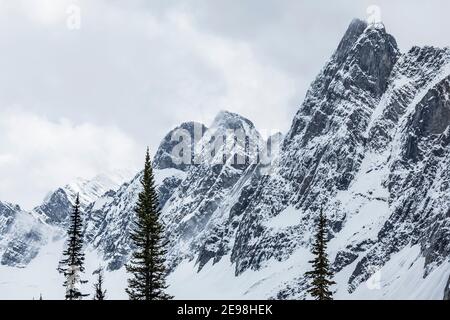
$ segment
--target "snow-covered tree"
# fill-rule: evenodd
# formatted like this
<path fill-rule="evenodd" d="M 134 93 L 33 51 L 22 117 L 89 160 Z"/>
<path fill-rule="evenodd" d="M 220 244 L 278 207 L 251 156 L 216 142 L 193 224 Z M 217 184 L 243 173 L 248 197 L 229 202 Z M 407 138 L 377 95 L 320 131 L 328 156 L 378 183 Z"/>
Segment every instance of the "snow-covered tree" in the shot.
<path fill-rule="evenodd" d="M 64 283 L 66 290 L 66 294 L 65 296 L 66 300 L 76 300 L 81 299 L 88 294 L 81 293 L 80 288 L 82 284 L 88 282 L 81 279 L 81 275 L 84 271 L 84 261 L 85 259 L 83 251 L 83 235 L 82 231 L 83 227 L 83 223 L 80 208 L 79 195 L 77 195 L 70 218 L 70 222 L 68 230 L 68 238 L 66 248 L 63 253 L 64 258 L 59 263 L 58 271 L 64 275 L 66 279 Z"/>
<path fill-rule="evenodd" d="M 100 268 L 98 274 L 97 281 L 94 285 L 95 292 L 94 296 L 94 300 L 105 300 L 106 296 L 106 290 L 103 289 L 103 281 L 104 283 L 103 274 L 103 269 Z"/>

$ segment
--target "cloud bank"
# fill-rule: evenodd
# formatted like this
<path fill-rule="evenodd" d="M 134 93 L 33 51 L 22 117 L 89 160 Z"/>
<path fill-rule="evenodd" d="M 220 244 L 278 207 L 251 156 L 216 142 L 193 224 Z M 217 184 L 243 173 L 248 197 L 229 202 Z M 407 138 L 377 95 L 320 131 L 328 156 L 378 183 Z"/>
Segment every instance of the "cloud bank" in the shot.
<path fill-rule="evenodd" d="M 310 83 L 333 52 L 353 17 L 368 18 L 367 8 L 374 4 L 379 6 L 381 18 L 390 33 L 395 35 L 404 52 L 414 45 L 449 46 L 448 38 L 450 2 L 445 0 L 419 1 L 404 0 L 394 1 L 383 0 L 365 1 L 348 0 L 334 1 L 284 0 L 274 1 L 248 0 L 244 1 L 210 0 L 189 1 L 145 0 L 116 1 L 106 0 L 0 0 L 0 109 L 2 120 L 0 131 L 0 199 L 28 204 L 45 195 L 49 188 L 62 181 L 66 183 L 74 176 L 91 175 L 103 162 L 105 167 L 132 167 L 134 159 L 140 158 L 147 145 L 154 151 L 166 133 L 181 122 L 191 120 L 209 124 L 220 109 L 236 112 L 251 119 L 260 130 L 276 130 L 287 131 Z M 21 137 L 12 124 L 29 122 L 47 129 L 36 135 L 29 133 L 31 143 L 13 137 Z M 122 146 L 128 145 L 129 158 L 110 149 L 116 138 Z M 52 149 L 44 140 L 61 131 L 60 136 L 80 142 L 58 140 Z M 53 156 L 67 153 L 65 146 L 87 148 L 71 155 L 74 159 Z M 96 148 L 82 144 L 92 139 L 97 144 Z M 79 28 L 74 27 L 74 21 L 79 23 Z M 99 138 L 107 134 L 112 138 Z"/>
<path fill-rule="evenodd" d="M 134 140 L 117 128 L 96 126 L 89 123 L 75 124 L 64 118 L 57 121 L 51 121 L 46 118 L 15 108 L 14 110 L 0 111 L 0 142 L 1 147 L 0 154 L 0 194 L 3 200 L 13 199 L 28 209 L 43 199 L 41 198 L 52 189 L 63 185 L 79 177 L 91 178 L 100 173 L 124 168 L 124 164 L 131 169 L 136 169 L 140 159 L 136 157 L 140 151 Z"/>

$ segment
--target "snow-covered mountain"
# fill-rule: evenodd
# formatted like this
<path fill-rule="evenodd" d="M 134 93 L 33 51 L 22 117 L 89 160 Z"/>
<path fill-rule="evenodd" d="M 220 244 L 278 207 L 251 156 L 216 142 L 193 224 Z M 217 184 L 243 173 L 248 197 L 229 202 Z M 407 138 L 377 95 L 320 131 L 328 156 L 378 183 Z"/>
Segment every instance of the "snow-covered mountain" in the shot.
<path fill-rule="evenodd" d="M 309 298 L 304 274 L 309 268 L 311 238 L 319 210 L 323 209 L 329 221 L 329 253 L 337 284 L 334 289 L 336 298 L 442 299 L 450 296 L 450 106 L 450 48 L 414 47 L 406 53 L 400 53 L 395 40 L 381 24 L 369 24 L 354 19 L 331 57 L 312 84 L 286 135 L 275 134 L 265 142 L 251 121 L 239 115 L 224 111 L 220 112 L 209 127 L 193 122 L 184 123 L 167 134 L 156 152 L 153 164 L 162 208 L 162 216 L 169 240 L 170 292 L 177 298 L 269 298 L 288 299 Z M 74 194 L 83 190 L 87 250 L 92 272 L 100 263 L 107 266 L 106 283 L 113 298 L 124 298 L 125 272 L 123 267 L 132 252 L 128 232 L 140 186 L 141 173 L 137 173 L 131 180 L 119 186 L 119 180 L 104 178 L 59 189 L 50 195 L 43 205 L 26 214 L 17 206 L 0 203 L 0 254 L 32 271 L 55 246 L 48 237 L 62 231 Z M 9 244 L 17 230 L 25 230 L 29 219 L 33 240 L 21 258 L 22 247 L 27 241 Z M 241 132 L 246 140 L 227 139 L 231 132 Z M 173 152 L 182 140 L 187 145 L 182 153 Z M 0 269 L 0 274 L 14 273 L 17 268 Z M 281 141 L 280 149 L 270 142 Z"/>
<path fill-rule="evenodd" d="M 24 267 L 37 255 L 40 249 L 48 240 L 50 232 L 50 226 L 44 223 L 36 216 L 31 213 L 23 211 L 18 205 L 0 202 L 0 265 L 6 265 L 18 267 Z"/>
<path fill-rule="evenodd" d="M 42 204 L 30 212 L 23 211 L 19 206 L 0 202 L 0 265 L 4 265 L 20 267 L 26 266 L 38 253 L 41 247 L 53 240 L 61 238 L 65 233 L 63 229 L 66 225 L 67 221 L 77 194 L 80 194 L 80 202 L 83 209 L 86 209 L 88 205 L 110 190 L 112 192 L 118 188 L 131 177 L 130 170 L 117 170 L 117 171 L 101 174 L 90 180 L 80 178 L 73 182 L 50 193 L 44 200 Z"/>
<path fill-rule="evenodd" d="M 92 179 L 85 179 L 79 178 L 75 181 L 53 191 L 47 195 L 42 204 L 37 207 L 32 211 L 42 216 L 43 220 L 52 225 L 65 224 L 74 204 L 77 193 L 80 197 L 80 204 L 82 209 L 86 209 L 86 207 L 108 191 L 112 191 L 116 190 L 126 181 L 132 177 L 132 170 L 117 170 L 112 172 L 104 173 L 98 175 Z"/>
<path fill-rule="evenodd" d="M 171 267 L 186 258 L 193 258 L 203 244 L 203 238 L 214 237 L 216 227 L 221 227 L 221 220 L 214 223 L 209 218 L 218 219 L 217 212 L 220 206 L 239 191 L 249 168 L 257 157 L 256 147 L 252 152 L 242 144 L 220 144 L 218 149 L 210 150 L 209 143 L 218 137 L 226 137 L 230 135 L 228 130 L 242 130 L 244 136 L 254 141 L 255 145 L 261 145 L 263 140 L 250 121 L 236 114 L 222 111 L 216 117 L 209 129 L 199 123 L 186 123 L 172 130 L 163 141 L 157 151 L 154 163 L 156 180 L 163 210 L 163 217 L 173 245 L 170 254 Z M 87 238 L 109 263 L 109 268 L 113 270 L 119 269 L 128 260 L 131 250 L 128 234 L 130 224 L 133 218 L 133 211 L 140 188 L 140 173 L 130 183 L 125 185 L 114 194 L 107 194 L 92 205 L 88 210 L 89 217 L 102 217 L 91 219 L 100 222 L 88 227 Z M 169 138 L 180 129 L 190 128 L 185 132 L 190 142 L 188 148 L 191 154 L 189 162 L 182 165 L 172 162 L 172 150 L 175 146 Z M 195 125 L 199 128 L 200 135 L 195 139 Z M 238 155 L 244 160 L 242 164 L 234 161 Z M 229 156 L 226 162 L 222 163 L 223 155 Z M 203 248 L 205 255 L 208 248 Z"/>

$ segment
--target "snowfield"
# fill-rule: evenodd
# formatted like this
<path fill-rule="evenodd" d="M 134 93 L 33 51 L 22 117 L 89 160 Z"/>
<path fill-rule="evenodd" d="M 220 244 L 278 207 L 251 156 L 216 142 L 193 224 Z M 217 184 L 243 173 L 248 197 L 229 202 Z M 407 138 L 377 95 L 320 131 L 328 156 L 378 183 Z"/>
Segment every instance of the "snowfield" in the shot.
<path fill-rule="evenodd" d="M 308 271 L 307 263 L 312 257 L 307 248 L 296 251 L 288 260 L 281 262 L 270 260 L 266 267 L 258 271 L 249 270 L 236 277 L 228 255 L 216 264 L 209 263 L 199 272 L 194 262 L 184 261 L 168 277 L 169 293 L 180 299 L 192 300 L 201 299 L 211 300 L 218 299 L 232 300 L 237 299 L 268 299 L 273 297 L 285 282 L 289 281 Z M 417 247 L 407 247 L 398 253 L 368 280 L 360 285 L 353 294 L 348 293 L 345 283 L 352 269 L 351 265 L 335 275 L 335 281 L 339 284 L 333 287 L 336 299 L 441 299 L 446 281 L 450 275 L 450 263 L 443 264 L 424 279 L 420 274 L 425 262 Z M 27 268 L 20 268 L 0 266 L 0 299 L 12 300 L 17 299 L 39 299 L 40 295 L 45 299 L 64 300 L 63 276 L 56 271 L 63 247 L 63 240 L 59 239 L 43 247 L 40 253 Z M 111 272 L 105 272 L 105 285 L 108 299 L 128 299 L 124 289 L 127 283 L 127 274 L 124 268 Z M 85 293 L 93 293 L 93 284 L 97 277 L 91 274 L 101 265 L 101 259 L 92 251 L 85 256 L 87 262 L 85 276 L 90 281 L 83 286 Z"/>

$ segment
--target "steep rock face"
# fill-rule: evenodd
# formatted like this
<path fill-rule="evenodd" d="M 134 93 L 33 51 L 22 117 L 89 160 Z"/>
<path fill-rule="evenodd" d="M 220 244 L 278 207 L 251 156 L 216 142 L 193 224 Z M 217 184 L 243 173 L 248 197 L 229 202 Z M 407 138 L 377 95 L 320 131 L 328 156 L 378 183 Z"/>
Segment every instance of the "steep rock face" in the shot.
<path fill-rule="evenodd" d="M 186 122 L 177 127 L 172 130 L 165 136 L 158 149 L 153 160 L 153 168 L 161 170 L 163 169 L 172 168 L 184 171 L 194 162 L 194 149 L 195 145 L 203 136 L 207 129 L 203 124 L 195 122 Z M 174 152 L 174 148 L 182 142 L 185 143 L 190 155 L 184 158 L 183 149 L 178 152 Z"/>
<path fill-rule="evenodd" d="M 59 188 L 48 196 L 44 201 L 43 204 L 35 208 L 34 211 L 42 216 L 47 222 L 55 224 L 62 224 L 66 223 L 69 215 L 71 211 L 74 200 L 73 193 L 69 196 L 63 188 Z"/>
<path fill-rule="evenodd" d="M 168 144 L 165 138 L 161 144 L 154 161 L 156 183 L 163 212 L 162 218 L 166 225 L 167 234 L 171 243 L 169 253 L 170 267 L 174 267 L 183 259 L 197 259 L 200 267 L 215 256 L 220 257 L 225 250 L 222 241 L 230 226 L 227 219 L 230 204 L 239 193 L 241 188 L 251 176 L 258 160 L 258 150 L 264 145 L 264 141 L 249 120 L 231 112 L 222 111 L 216 117 L 211 126 L 194 146 L 189 148 L 192 152 L 193 165 L 181 166 L 172 162 L 166 162 L 164 155 L 172 154 L 171 150 L 176 144 Z M 87 229 L 87 237 L 109 262 L 109 268 L 114 269 L 120 268 L 127 260 L 131 251 L 129 236 L 129 227 L 134 215 L 133 209 L 140 191 L 140 174 L 129 183 L 124 185 L 116 192 L 100 199 L 88 209 L 90 221 L 97 221 Z M 190 134 L 193 142 L 195 133 L 191 129 Z M 245 139 L 235 138 L 241 134 Z M 166 138 L 173 134 L 169 133 Z"/>
<path fill-rule="evenodd" d="M 440 81 L 441 76 L 438 72 L 435 80 L 436 84 L 424 90 L 424 94 L 417 97 L 418 103 L 413 102 L 407 109 L 408 113 L 404 115 L 395 135 L 391 146 L 392 150 L 384 161 L 384 165 L 389 168 L 389 174 L 384 182 L 389 192 L 389 203 L 392 214 L 379 232 L 377 241 L 362 259 L 358 263 L 349 281 L 351 291 L 362 281 L 368 279 L 371 274 L 370 270 L 375 270 L 387 262 L 392 254 L 400 250 L 407 245 L 420 245 L 422 254 L 425 258 L 425 267 L 422 275 L 427 276 L 435 267 L 448 260 L 450 249 L 449 219 L 450 215 L 449 196 L 450 177 L 448 168 L 450 155 L 449 144 L 450 106 L 449 102 L 450 90 L 449 75 Z M 444 66 L 443 71 L 449 68 Z"/>
<path fill-rule="evenodd" d="M 450 50 L 427 47 L 422 48 L 414 47 L 400 58 L 393 71 L 386 91 L 372 116 L 370 123 L 366 130 L 368 137 L 366 157 L 375 159 L 370 168 L 371 176 L 381 172 L 379 183 L 386 191 L 386 198 L 389 208 L 387 217 L 377 236 L 364 254 L 358 253 L 354 256 L 359 258 L 349 281 L 349 291 L 352 292 L 362 282 L 366 280 L 389 260 L 391 255 L 408 245 L 421 244 L 422 254 L 426 257 L 424 277 L 437 265 L 444 261 L 448 248 L 446 237 L 445 215 L 448 210 L 447 199 L 448 177 L 446 156 L 449 152 L 445 142 L 446 132 L 449 123 L 448 110 L 449 74 Z"/>
<path fill-rule="evenodd" d="M 347 278 L 348 284 L 347 291 L 352 293 L 390 260 L 393 255 L 407 246 L 419 245 L 425 261 L 423 272 L 424 278 L 443 262 L 448 261 L 448 225 L 449 221 L 448 188 L 450 182 L 448 172 L 448 135 L 449 117 L 448 100 L 450 89 L 448 78 L 450 74 L 450 53 L 449 48 L 415 47 L 399 57 L 388 78 L 385 91 L 373 109 L 368 122 L 364 122 L 359 133 L 365 131 L 366 138 L 361 148 L 361 163 L 350 184 L 324 205 L 328 210 L 334 238 L 331 243 L 334 270 L 339 274 L 345 268 L 352 270 Z M 305 297 L 305 280 L 301 278 L 280 292 L 280 297 Z M 336 229 L 336 217 L 341 211 L 343 218 Z"/>
<path fill-rule="evenodd" d="M 402 55 L 399 59 L 393 70 L 389 85 L 379 104 L 374 112 L 370 123 L 366 130 L 368 144 L 372 150 L 384 150 L 389 147 L 394 137 L 401 120 L 411 105 L 417 103 L 428 91 L 433 86 L 445 76 L 445 67 L 448 63 L 449 49 L 443 49 L 431 47 L 414 47 L 407 53 Z"/>
<path fill-rule="evenodd" d="M 385 91 L 374 108 L 369 121 L 364 124 L 366 140 L 362 147 L 362 161 L 348 188 L 338 192 L 334 198 L 328 198 L 324 206 L 330 214 L 333 236 L 330 253 L 334 259 L 333 268 L 336 273 L 352 271 L 344 279 L 349 283 L 346 289 L 351 294 L 364 282 L 384 267 L 394 254 L 409 246 L 421 246 L 420 254 L 415 261 L 424 256 L 424 266 L 419 266 L 425 278 L 442 263 L 448 261 L 449 251 L 448 240 L 449 207 L 448 188 L 450 183 L 448 167 L 448 134 L 450 121 L 448 101 L 450 93 L 449 77 L 450 73 L 450 50 L 428 47 L 420 48 L 414 47 L 408 53 L 401 55 L 391 72 Z M 302 276 L 279 293 L 279 297 L 305 297 L 306 284 Z M 340 211 L 344 218 L 336 229 L 336 216 Z"/>
<path fill-rule="evenodd" d="M 128 260 L 132 248 L 129 237 L 129 233 L 134 216 L 134 210 L 141 187 L 142 172 L 139 172 L 131 181 L 124 184 L 115 192 L 109 192 L 94 202 L 87 208 L 86 239 L 89 244 L 103 256 L 110 270 L 116 270 L 122 267 Z M 175 159 L 173 149 L 182 143 L 187 143 L 187 149 L 191 151 L 190 158 L 193 162 L 195 141 L 202 137 L 206 128 L 203 124 L 192 122 L 187 122 L 170 131 L 162 141 L 156 153 L 153 164 L 157 190 L 162 209 L 184 179 L 193 163 L 179 161 L 185 155 L 181 154 L 180 158 Z M 180 137 L 180 139 L 172 141 L 172 137 Z"/>
<path fill-rule="evenodd" d="M 0 230 L 1 234 L 5 234 L 10 227 L 11 223 L 12 223 L 16 213 L 21 211 L 21 208 L 17 205 L 12 205 L 14 204 L 0 202 L 0 216 L 2 220 L 1 219 Z"/>
<path fill-rule="evenodd" d="M 97 250 L 107 264 L 109 270 L 116 270 L 120 268 L 128 261 L 132 248 L 129 234 L 134 216 L 134 209 L 138 199 L 138 195 L 141 190 L 141 183 L 142 173 L 138 173 L 130 182 L 123 185 L 116 192 L 110 191 L 91 204 L 86 210 L 85 238 L 92 248 Z M 180 184 L 184 177 L 185 173 L 179 170 L 170 168 L 154 171 L 158 193 L 161 203 L 171 195 L 174 189 Z"/>
<path fill-rule="evenodd" d="M 117 192 L 109 192 L 90 205 L 87 209 L 87 222 L 85 225 L 85 236 L 86 242 L 100 251 L 104 258 L 105 262 L 108 262 L 108 269 L 115 270 L 119 268 L 126 262 L 130 249 L 128 235 L 134 208 L 140 188 L 140 180 L 141 174 L 138 174 L 132 181 L 121 186 Z"/>
<path fill-rule="evenodd" d="M 249 268 L 259 269 L 270 258 L 281 260 L 288 258 L 296 248 L 309 242 L 309 234 L 319 207 L 329 208 L 334 233 L 340 230 L 345 219 L 345 213 L 327 206 L 327 202 L 339 192 L 347 189 L 358 171 L 364 156 L 365 137 L 364 132 L 373 111 L 388 84 L 388 78 L 399 56 L 395 41 L 381 26 L 370 26 L 356 19 L 351 24 L 336 52 L 311 86 L 304 102 L 294 119 L 292 126 L 284 142 L 279 162 L 272 175 L 263 179 L 255 189 L 253 199 L 245 209 L 243 220 L 239 227 L 232 255 L 232 261 L 236 263 L 236 270 L 238 274 Z M 291 207 L 299 211 L 298 222 L 285 228 L 275 229 L 270 227 L 270 220 Z"/>
<path fill-rule="evenodd" d="M 337 272 L 350 265 L 353 271 L 348 278 L 348 291 L 352 292 L 390 259 L 391 255 L 407 245 L 420 244 L 425 260 L 424 277 L 448 257 L 448 169 L 448 98 L 449 94 L 448 73 L 448 49 L 424 48 L 413 48 L 406 54 L 400 55 L 393 39 L 382 26 L 368 26 L 355 20 L 350 26 L 336 53 L 312 85 L 302 106 L 297 114 L 284 142 L 280 158 L 273 166 L 271 175 L 258 178 L 251 184 L 244 186 L 237 201 L 231 211 L 243 217 L 240 221 L 234 238 L 231 258 L 236 266 L 236 275 L 249 268 L 259 269 L 272 259 L 280 261 L 287 260 L 298 247 L 308 246 L 317 209 L 322 208 L 327 212 L 331 228 L 333 269 Z M 280 292 L 281 296 L 305 297 L 305 280 L 300 277 L 293 286 L 299 294 Z M 297 218 L 279 227 L 275 222 L 287 216 L 295 211 Z M 354 229 L 351 235 L 349 228 L 354 226 L 356 220 L 363 230 Z"/>
<path fill-rule="evenodd" d="M 172 246 L 170 254 L 173 265 L 185 258 L 197 260 L 200 269 L 213 257 L 217 261 L 228 249 L 229 234 L 236 226 L 229 218 L 229 212 L 231 205 L 238 195 L 243 185 L 247 183 L 258 161 L 258 152 L 264 145 L 264 141 L 254 126 L 249 120 L 230 112 L 222 111 L 216 117 L 211 126 L 196 146 L 196 154 L 197 164 L 188 171 L 186 177 L 166 204 L 163 217 L 167 223 L 167 230 Z M 211 152 L 210 146 L 219 146 Z M 241 134 L 241 139 L 235 138 Z M 219 141 L 226 142 L 215 144 Z"/>
<path fill-rule="evenodd" d="M 0 264 L 9 266 L 24 267 L 36 256 L 42 244 L 47 240 L 48 230 L 45 225 L 30 213 L 24 212 L 19 206 L 0 202 Z"/>

